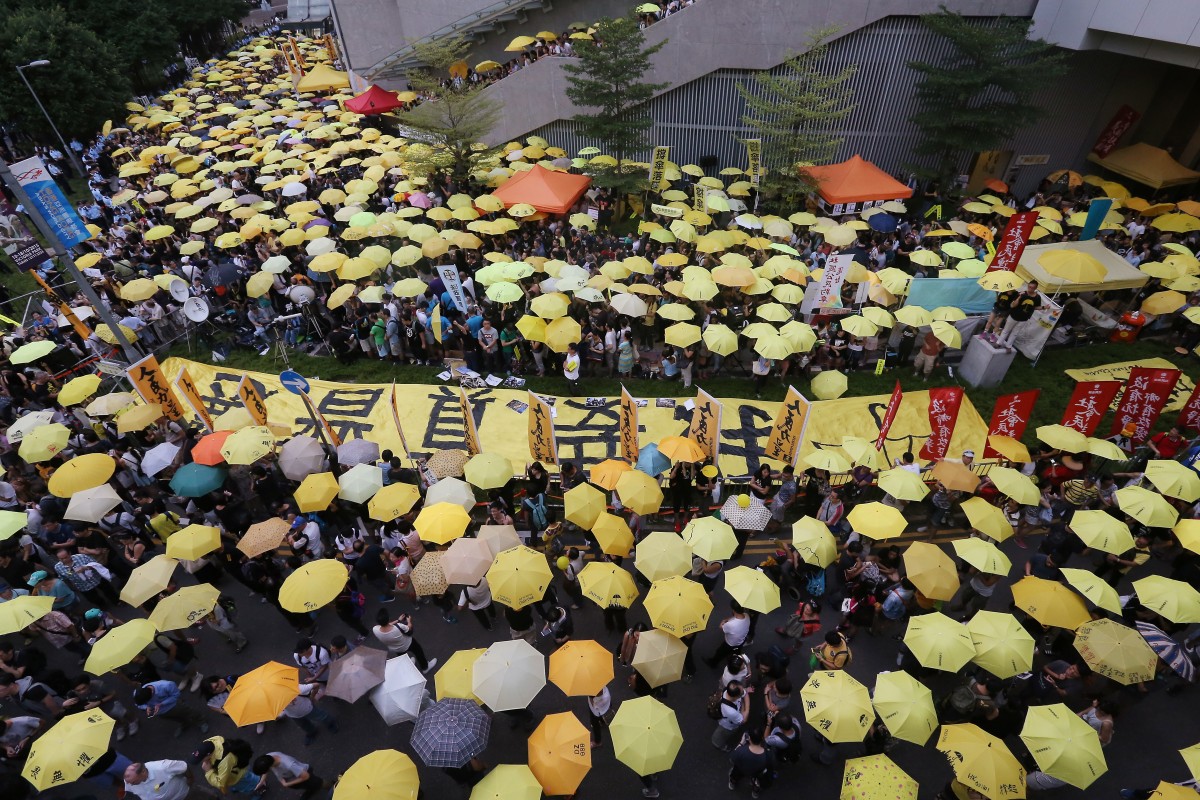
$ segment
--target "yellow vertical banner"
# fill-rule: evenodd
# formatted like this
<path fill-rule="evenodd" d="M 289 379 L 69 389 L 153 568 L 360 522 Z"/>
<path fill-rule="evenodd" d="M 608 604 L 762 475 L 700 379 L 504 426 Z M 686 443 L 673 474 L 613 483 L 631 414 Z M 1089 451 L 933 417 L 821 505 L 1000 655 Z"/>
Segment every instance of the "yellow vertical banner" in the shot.
<path fill-rule="evenodd" d="M 698 443 L 705 453 L 707 458 L 714 464 L 718 464 L 720 431 L 722 411 L 721 403 L 702 389 L 698 389 L 689 430 L 688 436 Z"/>
<path fill-rule="evenodd" d="M 528 442 L 530 457 L 534 460 L 549 464 L 557 464 L 557 448 L 551 411 L 551 407 L 541 398 L 532 392 L 528 392 Z"/>
<path fill-rule="evenodd" d="M 297 66 L 301 73 L 305 71 L 307 67 L 306 63 L 294 37 L 288 36 L 288 43 L 291 50 L 292 56 Z"/>
<path fill-rule="evenodd" d="M 398 400 L 395 381 L 394 380 L 391 387 L 390 406 L 393 420 L 405 457 L 411 457 L 400 419 L 399 412 Z"/>
<path fill-rule="evenodd" d="M 91 328 L 82 321 L 74 312 L 71 306 L 63 300 L 53 288 L 49 286 L 36 270 L 29 270 L 26 274 L 31 275 L 43 290 L 49 300 L 59 308 L 60 312 L 71 324 L 76 333 L 86 342 L 93 332 Z"/>
<path fill-rule="evenodd" d="M 779 461 L 789 465 L 794 465 L 799 446 L 802 441 L 804 430 L 810 407 L 810 402 L 793 387 L 789 386 L 787 395 L 777 414 L 766 446 L 763 453 L 764 457 Z"/>
<path fill-rule="evenodd" d="M 666 146 L 655 146 L 649 174 L 649 182 L 651 190 L 657 192 L 659 189 L 659 185 L 663 180 L 665 176 L 666 165 L 668 160 L 670 147 Z"/>
<path fill-rule="evenodd" d="M 762 139 L 746 139 L 744 142 L 746 146 L 748 168 L 747 168 L 746 173 L 750 180 L 751 185 L 757 187 L 760 182 L 762 172 L 761 159 Z"/>
<path fill-rule="evenodd" d="M 198 387 L 195 383 L 186 367 L 182 367 L 173 384 L 178 396 L 195 412 L 197 416 L 210 432 L 215 430 L 213 420 L 206 407 Z"/>
<path fill-rule="evenodd" d="M 238 397 L 254 421 L 256 425 L 263 426 L 268 425 L 268 412 L 264 402 L 248 376 L 243 375 L 238 385 Z"/>
<path fill-rule="evenodd" d="M 183 412 L 167 378 L 163 372 L 156 357 L 150 354 L 136 362 L 126 369 L 126 375 L 142 398 L 147 403 L 160 403 L 164 413 L 169 419 L 178 420 L 183 419 Z"/>
<path fill-rule="evenodd" d="M 621 451 L 624 458 L 631 464 L 636 464 L 639 456 L 638 415 L 638 408 L 634 399 L 622 385 L 620 404 L 620 420 L 619 424 L 620 432 Z"/>
<path fill-rule="evenodd" d="M 336 62 L 338 59 L 337 51 L 332 34 L 326 34 L 324 37 L 323 42 L 329 55 L 331 62 Z"/>
<path fill-rule="evenodd" d="M 481 453 L 481 446 L 471 404 L 465 393 L 464 389 L 460 386 L 459 391 L 460 408 L 464 429 L 465 444 L 469 455 L 473 456 Z"/>
<path fill-rule="evenodd" d="M 692 210 L 703 212 L 706 208 L 706 199 L 707 187 L 697 183 L 693 185 Z"/>

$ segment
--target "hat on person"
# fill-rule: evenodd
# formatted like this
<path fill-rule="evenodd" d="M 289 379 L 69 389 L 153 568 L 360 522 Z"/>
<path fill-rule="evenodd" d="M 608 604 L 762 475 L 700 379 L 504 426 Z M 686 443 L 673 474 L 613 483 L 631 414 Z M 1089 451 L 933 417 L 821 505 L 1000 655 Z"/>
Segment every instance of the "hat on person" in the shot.
<path fill-rule="evenodd" d="M 1136 424 L 1131 422 L 1126 424 L 1121 430 L 1121 434 L 1125 436 L 1129 436 L 1133 435 L 1136 431 Z"/>
<path fill-rule="evenodd" d="M 103 617 L 103 611 L 98 608 L 90 608 L 84 614 L 85 619 L 95 619 Z"/>
<path fill-rule="evenodd" d="M 50 577 L 47 571 L 41 570 L 40 569 L 32 574 L 27 584 L 29 587 L 33 587 Z"/>
<path fill-rule="evenodd" d="M 968 449 L 963 451 L 962 457 L 967 458 L 974 458 L 975 454 L 973 450 Z"/>

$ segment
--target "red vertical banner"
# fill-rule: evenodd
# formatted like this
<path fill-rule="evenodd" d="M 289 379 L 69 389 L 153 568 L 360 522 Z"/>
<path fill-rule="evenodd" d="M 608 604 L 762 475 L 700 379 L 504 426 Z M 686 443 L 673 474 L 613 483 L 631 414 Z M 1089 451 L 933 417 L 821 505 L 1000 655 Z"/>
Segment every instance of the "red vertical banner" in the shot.
<path fill-rule="evenodd" d="M 1031 211 L 1014 214 L 1009 218 L 1005 228 L 995 245 L 995 253 L 988 267 L 988 271 L 1002 270 L 1009 271 L 1015 270 L 1039 216 L 1038 212 Z"/>
<path fill-rule="evenodd" d="M 903 394 L 900 382 L 897 380 L 883 419 L 880 425 L 880 432 L 874 446 L 878 450 L 882 450 L 888 433 L 897 413 L 903 398 Z"/>
<path fill-rule="evenodd" d="M 1092 152 L 1103 159 L 1109 155 L 1116 147 L 1122 137 L 1140 118 L 1140 113 L 1128 105 L 1123 105 L 1117 112 L 1102 132 L 1093 147 Z"/>
<path fill-rule="evenodd" d="M 1181 374 L 1178 369 L 1166 369 L 1134 367 L 1131 371 L 1118 407 L 1110 435 L 1118 434 L 1126 424 L 1133 423 L 1137 428 L 1131 440 L 1140 442 L 1148 438 L 1151 429 L 1169 398 Z"/>
<path fill-rule="evenodd" d="M 930 436 L 920 451 L 920 458 L 934 460 L 945 458 L 955 427 L 964 392 L 961 387 L 945 387 L 930 389 L 928 413 L 931 430 Z"/>
<path fill-rule="evenodd" d="M 1065 409 L 1061 424 L 1090 437 L 1098 427 L 1101 420 L 1108 410 L 1122 385 L 1121 381 L 1082 381 L 1077 384 Z"/>
<path fill-rule="evenodd" d="M 1200 430 L 1200 384 L 1194 390 L 1181 413 L 1176 426 L 1185 431 L 1189 429 Z"/>
<path fill-rule="evenodd" d="M 1040 388 L 1023 392 L 1005 395 L 998 398 L 995 404 L 989 427 L 989 436 L 1005 436 L 1020 440 L 1025 431 L 1033 408 L 1040 394 Z M 993 458 L 1001 455 L 988 444 L 984 450 L 984 459 Z"/>

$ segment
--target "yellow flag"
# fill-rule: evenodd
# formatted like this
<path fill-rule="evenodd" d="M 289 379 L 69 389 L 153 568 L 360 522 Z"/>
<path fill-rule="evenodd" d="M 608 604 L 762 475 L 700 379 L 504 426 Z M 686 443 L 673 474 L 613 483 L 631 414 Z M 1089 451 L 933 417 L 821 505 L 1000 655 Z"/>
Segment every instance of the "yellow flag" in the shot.
<path fill-rule="evenodd" d="M 714 464 L 718 463 L 721 419 L 722 407 L 720 402 L 702 389 L 698 389 L 688 436 L 697 442 L 705 452 L 707 458 Z"/>
<path fill-rule="evenodd" d="M 622 385 L 620 408 L 620 438 L 622 455 L 631 464 L 636 464 L 639 454 L 638 419 L 638 408 L 634 399 Z"/>
<path fill-rule="evenodd" d="M 248 376 L 243 375 L 238 386 L 238 396 L 254 421 L 256 425 L 263 426 L 268 425 L 268 413 L 264 402 Z"/>
<path fill-rule="evenodd" d="M 161 403 L 165 415 L 172 420 L 182 419 L 183 415 L 182 410 L 168 380 L 155 356 L 148 355 L 127 368 L 126 375 L 133 384 L 139 394 L 146 403 Z"/>
<path fill-rule="evenodd" d="M 528 442 L 530 457 L 534 460 L 549 464 L 557 464 L 557 452 L 555 435 L 550 406 L 543 400 L 532 392 L 528 392 Z"/>
<path fill-rule="evenodd" d="M 777 414 L 768 442 L 763 454 L 765 457 L 780 461 L 793 466 L 802 440 L 810 406 L 810 402 L 793 387 L 789 386 L 787 395 Z"/>
<path fill-rule="evenodd" d="M 186 367 L 182 367 L 174 382 L 174 386 L 179 396 L 184 400 L 210 432 L 215 429 L 211 416 L 207 410 L 199 390 Z"/>
<path fill-rule="evenodd" d="M 471 404 L 461 386 L 459 390 L 460 407 L 464 428 L 464 435 L 466 447 L 469 455 L 473 456 L 481 453 L 481 446 Z"/>

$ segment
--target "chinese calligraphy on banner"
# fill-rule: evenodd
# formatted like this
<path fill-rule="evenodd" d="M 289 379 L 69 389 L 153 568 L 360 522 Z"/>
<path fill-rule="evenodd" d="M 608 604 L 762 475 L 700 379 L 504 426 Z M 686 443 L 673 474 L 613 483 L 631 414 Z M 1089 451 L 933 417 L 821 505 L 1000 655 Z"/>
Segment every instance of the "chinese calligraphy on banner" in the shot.
<path fill-rule="evenodd" d="M 199 390 L 185 366 L 180 372 L 173 384 L 178 393 L 210 432 L 215 430 L 212 418 L 205 405 Z"/>
<path fill-rule="evenodd" d="M 888 433 L 893 423 L 903 398 L 903 394 L 900 382 L 897 379 L 894 390 L 889 400 L 883 419 L 880 424 L 880 432 L 875 443 L 875 448 L 881 451 Z"/>
<path fill-rule="evenodd" d="M 125 373 L 133 384 L 138 393 L 146 403 L 160 403 L 164 414 L 172 420 L 180 420 L 183 416 L 182 410 L 168 380 L 155 356 L 149 355 L 129 366 Z"/>
<path fill-rule="evenodd" d="M 620 404 L 620 419 L 619 424 L 621 448 L 621 454 L 631 465 L 637 462 L 639 456 L 638 411 L 636 402 L 622 385 Z"/>
<path fill-rule="evenodd" d="M 793 387 L 789 386 L 787 394 L 776 416 L 772 430 L 763 454 L 767 458 L 777 460 L 789 465 L 794 465 L 799 446 L 802 441 L 810 407 L 810 402 Z"/>
<path fill-rule="evenodd" d="M 1110 435 L 1116 435 L 1128 422 L 1136 425 L 1136 431 L 1131 438 L 1135 441 L 1143 441 L 1149 436 L 1151 428 L 1166 404 L 1181 374 L 1180 370 L 1135 367 L 1131 371 L 1115 416 Z"/>
<path fill-rule="evenodd" d="M 920 452 L 920 457 L 933 460 L 945 458 L 952 438 L 964 392 L 961 387 L 945 387 L 930 389 L 928 412 L 931 434 Z"/>
<path fill-rule="evenodd" d="M 747 165 L 746 174 L 749 178 L 752 186 L 758 187 L 760 183 L 762 174 L 761 159 L 762 139 L 755 138 L 744 140 L 746 146 L 747 158 Z"/>
<path fill-rule="evenodd" d="M 464 430 L 465 443 L 468 454 L 473 457 L 481 452 L 481 446 L 471 404 L 463 389 L 459 386 L 459 396 L 460 408 Z"/>
<path fill-rule="evenodd" d="M 852 254 L 846 253 L 839 253 L 838 255 L 830 257 L 827 261 L 823 275 L 813 303 L 813 309 L 841 306 L 841 289 L 853 260 Z"/>
<path fill-rule="evenodd" d="M 1000 396 L 995 404 L 989 428 L 989 436 L 1004 436 L 1019 440 L 1023 436 L 1033 408 L 1040 393 L 1040 388 L 1028 391 Z M 997 458 L 1000 454 L 988 444 L 984 450 L 984 459 Z"/>
<path fill-rule="evenodd" d="M 670 147 L 666 146 L 656 146 L 653 151 L 653 155 L 649 173 L 649 185 L 653 191 L 658 191 L 660 183 L 664 180 L 666 165 L 668 160 Z"/>
<path fill-rule="evenodd" d="M 91 238 L 92 234 L 87 229 L 81 218 L 39 158 L 33 157 L 10 165 L 11 171 L 28 195 L 31 203 L 48 223 L 60 245 L 67 250 Z"/>
<path fill-rule="evenodd" d="M 29 270 L 48 260 L 50 256 L 28 229 L 25 223 L 13 206 L 5 200 L 0 199 L 0 245 L 20 270 Z"/>
<path fill-rule="evenodd" d="M 1140 113 L 1128 105 L 1123 105 L 1113 117 L 1100 135 L 1091 151 L 1103 159 L 1113 151 L 1121 138 L 1140 118 Z"/>
<path fill-rule="evenodd" d="M 1195 429 L 1200 430 L 1200 387 L 1194 389 L 1176 424 L 1182 430 Z"/>
<path fill-rule="evenodd" d="M 1094 433 L 1122 385 L 1121 381 L 1080 381 L 1076 386 L 1064 412 L 1061 424 L 1089 437 Z"/>
<path fill-rule="evenodd" d="M 248 376 L 243 376 L 238 387 L 238 395 L 256 425 L 263 426 L 268 425 L 268 413 L 264 402 Z"/>
<path fill-rule="evenodd" d="M 550 406 L 540 397 L 529 391 L 528 396 L 528 442 L 530 458 L 548 464 L 557 464 L 557 450 L 555 435 Z"/>
<path fill-rule="evenodd" d="M 691 421 L 688 436 L 698 443 L 705 453 L 707 458 L 714 464 L 718 463 L 720 444 L 720 432 L 722 408 L 721 403 L 702 389 L 698 389 Z"/>
<path fill-rule="evenodd" d="M 1009 219 L 998 241 L 994 255 L 988 266 L 988 271 L 1003 270 L 1010 271 L 1015 270 L 1039 216 L 1038 212 L 1031 211 L 1014 214 Z"/>

